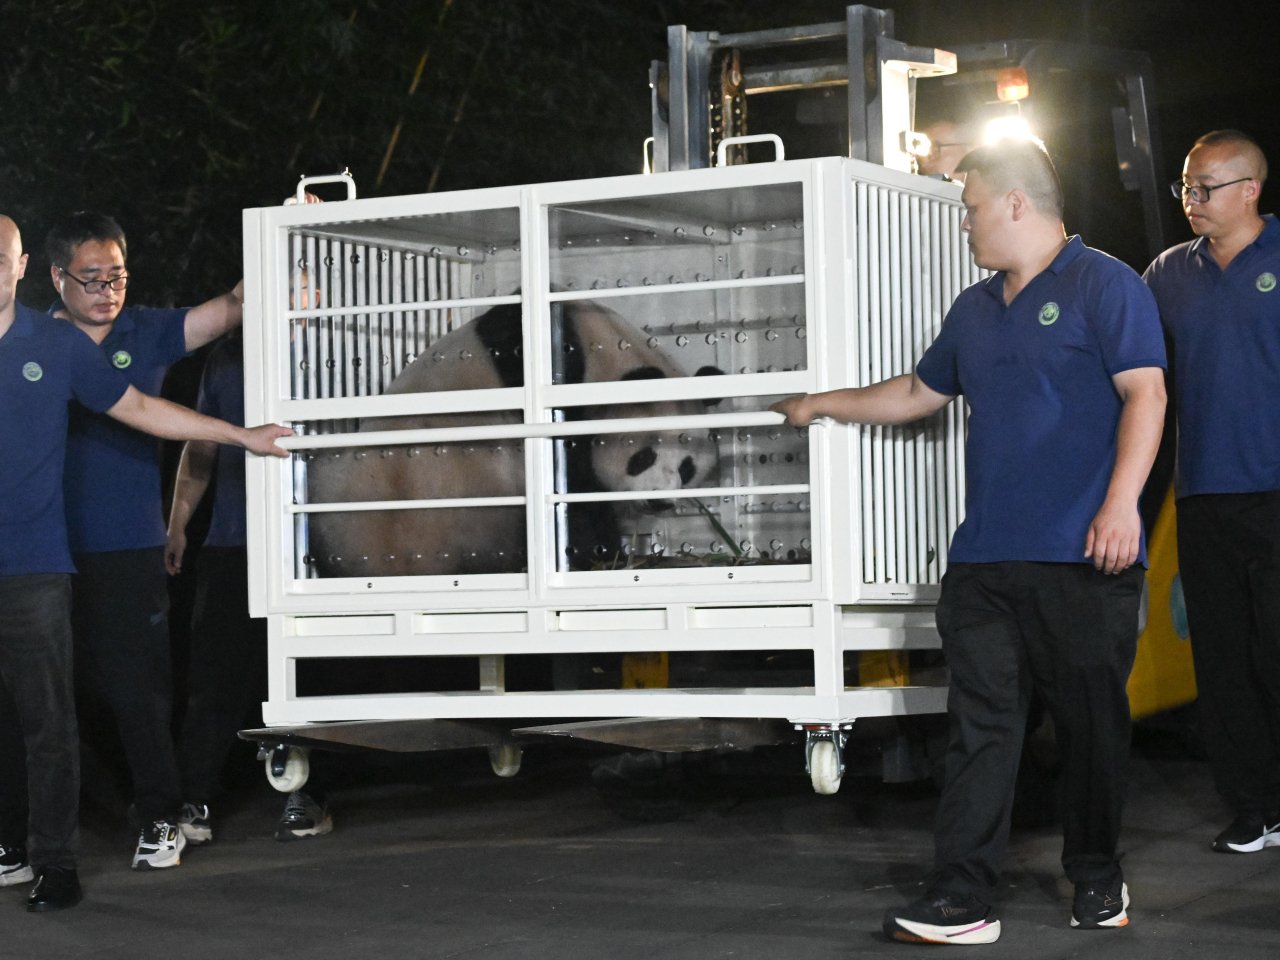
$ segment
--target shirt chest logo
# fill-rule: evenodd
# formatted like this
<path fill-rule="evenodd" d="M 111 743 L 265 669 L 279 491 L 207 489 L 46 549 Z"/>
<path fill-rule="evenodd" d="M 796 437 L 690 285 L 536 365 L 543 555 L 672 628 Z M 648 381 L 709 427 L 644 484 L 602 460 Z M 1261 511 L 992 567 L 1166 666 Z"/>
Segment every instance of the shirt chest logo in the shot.
<path fill-rule="evenodd" d="M 22 373 L 25 379 L 31 382 L 39 381 L 43 375 L 42 367 L 38 363 L 33 361 L 26 362 L 22 369 Z"/>
<path fill-rule="evenodd" d="M 112 355 L 111 360 L 114 367 L 121 370 L 128 368 L 132 362 L 132 357 L 126 350 L 118 350 Z"/>
<path fill-rule="evenodd" d="M 1277 285 L 1277 279 L 1274 273 L 1269 272 L 1265 272 L 1256 277 L 1255 286 L 1258 291 L 1264 293 L 1268 293 L 1275 289 Z"/>
<path fill-rule="evenodd" d="M 1041 308 L 1038 315 L 1038 322 L 1043 326 L 1049 326 L 1055 323 L 1060 315 L 1060 309 L 1057 303 L 1051 301 L 1044 304 Z"/>

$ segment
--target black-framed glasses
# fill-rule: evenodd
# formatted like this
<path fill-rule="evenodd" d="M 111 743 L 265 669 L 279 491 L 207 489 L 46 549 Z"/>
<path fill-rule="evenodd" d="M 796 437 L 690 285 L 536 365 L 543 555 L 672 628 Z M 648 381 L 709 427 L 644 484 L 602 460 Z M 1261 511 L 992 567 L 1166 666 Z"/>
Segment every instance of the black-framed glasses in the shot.
<path fill-rule="evenodd" d="M 126 289 L 129 278 L 128 274 L 122 274 L 105 279 L 83 280 L 59 266 L 58 270 L 66 278 L 73 280 L 81 285 L 87 294 L 93 295 L 102 293 L 109 288 L 114 291 L 121 291 Z"/>
<path fill-rule="evenodd" d="M 1231 185 L 1256 179 L 1252 177 L 1245 177 L 1223 183 L 1211 185 L 1195 184 L 1188 184 L 1180 179 L 1174 181 L 1170 184 L 1171 192 L 1175 198 L 1181 200 L 1185 197 L 1196 203 L 1205 203 L 1209 201 L 1212 191 Z"/>

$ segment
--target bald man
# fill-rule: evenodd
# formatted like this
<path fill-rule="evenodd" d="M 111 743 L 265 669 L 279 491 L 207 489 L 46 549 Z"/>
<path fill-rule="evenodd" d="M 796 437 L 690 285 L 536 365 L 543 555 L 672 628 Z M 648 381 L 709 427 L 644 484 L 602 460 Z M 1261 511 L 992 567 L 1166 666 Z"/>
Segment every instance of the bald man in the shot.
<path fill-rule="evenodd" d="M 1163 252 L 1144 274 L 1155 294 L 1170 344 L 1178 427 L 1177 511 L 1179 558 L 1199 694 L 1199 710 L 1217 790 L 1234 813 L 1234 819 L 1212 842 L 1215 852 L 1252 853 L 1280 844 L 1280 288 L 1280 225 L 1272 215 L 1260 216 L 1258 205 L 1268 166 L 1259 145 L 1240 131 L 1220 130 L 1202 136 L 1187 154 L 1181 178 L 1172 185 L 1196 238 Z"/>
<path fill-rule="evenodd" d="M 0 675 L 8 696 L 0 706 L 0 756 L 7 759 L 0 784 L 0 886 L 36 880 L 27 900 L 28 911 L 50 911 L 74 906 L 81 898 L 76 859 L 79 781 L 78 746 L 71 673 L 70 576 L 73 570 L 64 511 L 62 475 L 67 441 L 69 400 L 159 437 L 235 444 L 258 454 L 288 455 L 274 441 L 291 431 L 271 424 L 246 430 L 139 392 L 102 354 L 92 340 L 73 325 L 29 309 L 16 301 L 16 288 L 28 265 L 17 224 L 0 214 L 0 451 L 0 617 Z M 26 790 L 18 766 L 11 759 L 25 755 Z M 25 791 L 31 796 L 25 825 L 20 813 L 27 809 Z"/>
<path fill-rule="evenodd" d="M 1061 185 L 1047 152 L 1035 141 L 1005 141 L 972 151 L 962 160 L 964 229 L 976 264 L 998 272 L 961 292 L 914 371 L 874 385 L 788 399 L 775 406 L 797 427 L 821 415 L 852 423 L 900 424 L 928 416 L 963 393 L 969 407 L 965 519 L 954 534 L 936 615 L 951 678 L 948 706 L 950 738 L 936 829 L 935 871 L 923 898 L 886 914 L 884 931 L 895 940 L 967 944 L 993 942 L 1001 931 L 990 904 L 1007 844 L 1014 786 L 1031 693 L 1038 691 L 1055 722 L 1062 756 L 1065 873 L 1075 886 L 1070 925 L 1110 929 L 1128 924 L 1128 896 L 1117 855 L 1130 731 L 1126 683 L 1134 659 L 1145 558 L 1138 501 L 1159 443 L 1165 409 L 1163 340 L 1153 299 L 1133 270 L 1063 231 Z"/>

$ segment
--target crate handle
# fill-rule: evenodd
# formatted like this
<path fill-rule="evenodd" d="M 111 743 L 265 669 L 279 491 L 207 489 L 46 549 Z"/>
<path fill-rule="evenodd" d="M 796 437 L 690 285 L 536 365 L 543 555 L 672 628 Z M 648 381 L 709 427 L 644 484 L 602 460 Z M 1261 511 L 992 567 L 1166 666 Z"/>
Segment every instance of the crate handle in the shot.
<path fill-rule="evenodd" d="M 285 204 L 304 204 L 308 186 L 319 183 L 345 183 L 347 187 L 347 200 L 357 199 L 356 188 L 353 176 L 348 169 L 344 169 L 341 173 L 328 175 L 308 176 L 301 177 L 294 195 L 286 200 Z"/>
<path fill-rule="evenodd" d="M 785 158 L 785 151 L 781 138 L 775 134 L 757 134 L 751 135 L 734 136 L 725 138 L 717 146 L 717 167 L 726 165 L 727 149 L 731 146 L 759 142 L 772 142 L 775 147 L 775 155 L 774 162 L 782 162 Z"/>

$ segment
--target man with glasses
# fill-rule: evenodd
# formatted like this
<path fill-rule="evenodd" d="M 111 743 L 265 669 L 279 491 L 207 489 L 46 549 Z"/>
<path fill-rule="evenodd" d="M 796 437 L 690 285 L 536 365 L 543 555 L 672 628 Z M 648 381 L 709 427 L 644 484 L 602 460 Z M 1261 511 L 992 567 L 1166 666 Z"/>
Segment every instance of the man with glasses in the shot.
<path fill-rule="evenodd" d="M 1144 277 L 1156 296 L 1169 342 L 1178 425 L 1177 513 L 1179 558 L 1199 694 L 1199 709 L 1217 789 L 1236 817 L 1212 842 L 1215 852 L 1250 853 L 1280 845 L 1280 289 L 1280 221 L 1257 210 L 1268 164 L 1258 144 L 1240 131 L 1219 129 L 1198 139 L 1185 159 L 1182 176 L 1172 184 L 1196 239 L 1165 251 L 1148 268 Z"/>
<path fill-rule="evenodd" d="M 185 841 L 178 821 L 181 804 L 179 772 L 171 730 L 172 688 L 161 471 L 154 439 L 97 412 L 72 408 L 64 482 L 69 537 L 78 573 L 74 583 L 74 631 L 77 661 L 84 687 L 103 700 L 114 716 L 132 776 L 134 802 L 142 827 L 132 862 L 133 869 L 177 867 Z M 169 366 L 241 323 L 242 285 L 191 309 L 152 309 L 125 305 L 128 283 L 126 236 L 115 220 L 101 213 L 79 212 L 58 223 L 45 239 L 53 284 L 60 298 L 49 313 L 75 325 L 97 344 L 109 362 L 144 394 L 159 394 Z"/>
<path fill-rule="evenodd" d="M 16 223 L 0 214 L 0 451 L 0 731 L 0 887 L 35 881 L 27 900 L 28 911 L 49 911 L 73 907 L 81 898 L 76 859 L 79 786 L 79 753 L 71 671 L 71 553 L 68 546 L 62 482 L 70 411 L 81 405 L 155 436 L 236 444 L 257 453 L 288 456 L 274 441 L 291 431 L 271 424 L 247 430 L 141 393 L 77 330 L 16 302 L 16 289 L 28 262 Z M 138 697 L 147 693 L 140 685 L 129 690 Z"/>

